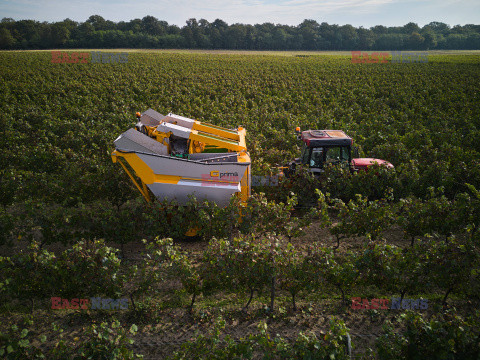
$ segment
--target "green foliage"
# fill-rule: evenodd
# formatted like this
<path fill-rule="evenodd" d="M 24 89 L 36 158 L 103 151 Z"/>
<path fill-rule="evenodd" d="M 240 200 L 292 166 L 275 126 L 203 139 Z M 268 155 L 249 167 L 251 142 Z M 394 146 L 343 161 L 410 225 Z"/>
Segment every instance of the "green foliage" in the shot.
<path fill-rule="evenodd" d="M 328 358 L 343 359 L 349 359 L 350 357 L 348 353 L 347 338 L 349 330 L 343 321 L 335 317 L 331 317 L 329 324 L 329 330 L 324 334 L 323 339 L 319 339 L 313 334 L 301 334 L 297 339 L 294 345 L 291 358 L 301 358 L 324 359 Z"/>
<path fill-rule="evenodd" d="M 15 224 L 13 216 L 6 211 L 3 207 L 0 207 L 0 245 L 6 245 L 4 244 L 11 245 L 13 242 L 13 231 L 15 227 Z"/>
<path fill-rule="evenodd" d="M 448 199 L 443 193 L 444 189 L 443 188 L 435 189 L 432 187 L 428 189 L 429 193 L 429 197 L 425 203 L 425 211 L 424 215 L 426 219 L 426 225 L 431 235 L 435 233 L 442 235 L 446 238 L 459 229 L 459 224 L 455 215 L 453 206 L 453 202 Z"/>
<path fill-rule="evenodd" d="M 421 314 L 410 312 L 401 315 L 395 324 L 388 321 L 384 327 L 383 335 L 377 339 L 376 346 L 379 358 L 387 360 L 417 359 L 460 360 L 475 360 L 480 356 L 479 327 L 479 312 L 464 318 L 452 311 L 436 314 L 430 319 L 424 318 Z M 403 329 L 399 333 L 398 326 Z"/>
<path fill-rule="evenodd" d="M 267 237 L 257 238 L 252 235 L 236 238 L 230 241 L 224 240 L 212 240 L 209 245 L 204 255 L 204 261 L 207 265 L 208 271 L 206 275 L 206 284 L 207 288 L 233 289 L 240 292 L 248 293 L 250 297 L 244 309 L 247 309 L 253 297 L 254 291 L 260 292 L 267 287 L 274 291 L 275 283 L 275 278 L 278 273 L 282 254 L 281 244 L 277 238 L 273 237 Z"/>
<path fill-rule="evenodd" d="M 197 295 L 236 291 L 247 294 L 249 304 L 255 292 L 270 289 L 272 305 L 277 288 L 289 293 L 295 309 L 295 298 L 305 290 L 338 289 L 344 301 L 353 285 L 375 285 L 386 292 L 411 293 L 422 291 L 444 292 L 444 301 L 452 293 L 478 299 L 480 281 L 478 252 L 480 213 L 480 178 L 478 117 L 478 55 L 460 56 L 431 55 L 429 67 L 422 64 L 351 65 L 350 58 L 315 56 L 305 58 L 207 54 L 129 53 L 129 64 L 52 64 L 49 53 L 4 52 L 0 54 L 0 72 L 6 75 L 0 85 L 2 118 L 0 122 L 0 245 L 23 239 L 32 241 L 31 247 L 8 258 L 0 258 L 0 298 L 5 301 L 43 300 L 51 296 L 71 297 L 104 295 L 115 297 L 126 291 L 134 296 L 154 295 L 166 279 L 177 279 L 192 297 L 191 310 Z M 166 113 L 171 111 L 226 127 L 242 124 L 247 129 L 253 174 L 265 174 L 299 154 L 299 148 L 292 130 L 298 125 L 305 129 L 339 128 L 349 133 L 361 149 L 362 156 L 373 156 L 389 160 L 396 166 L 393 171 L 378 166 L 352 174 L 348 168 L 327 167 L 324 174 L 316 179 L 307 169 L 297 169 L 296 176 L 253 196 L 246 207 L 240 207 L 235 196 L 226 208 L 194 200 L 181 207 L 172 200 L 147 204 L 137 197 L 129 179 L 112 163 L 109 156 L 115 136 L 134 125 L 134 112 L 150 107 Z M 365 236 L 373 240 L 360 254 L 335 252 L 312 243 L 306 256 L 299 248 L 279 240 L 299 236 L 314 214 L 337 237 Z M 121 244 L 146 238 L 145 261 L 121 273 L 118 256 L 98 238 Z M 202 240 L 212 240 L 200 262 L 165 237 L 182 238 L 187 230 L 196 228 Z M 404 249 L 378 243 L 392 223 L 400 226 L 414 246 Z M 263 346 L 273 354 L 294 357 L 284 341 L 263 337 Z M 41 247 L 56 242 L 76 245 L 57 257 Z M 17 327 L 10 335 L 12 347 L 23 345 L 30 335 Z M 95 18 L 88 22 L 96 36 L 105 35 L 101 19 Z M 299 346 L 306 352 L 319 346 L 310 334 Z M 317 203 L 315 213 L 300 218 L 298 208 Z M 108 352 L 110 342 L 97 343 L 99 351 Z M 104 326 L 97 326 L 95 336 L 110 333 Z M 63 44 L 64 32 L 55 33 L 56 42 Z M 151 82 L 152 72 L 162 74 L 159 81 Z M 1 29 L 13 26 L 2 22 Z M 84 351 L 94 351 L 85 344 Z"/>
<path fill-rule="evenodd" d="M 136 355 L 129 347 L 134 341 L 129 337 L 136 334 L 137 330 L 137 325 L 132 325 L 129 330 L 122 328 L 118 320 L 116 320 L 110 324 L 103 322 L 99 325 L 92 324 L 86 332 L 87 340 L 82 342 L 79 346 L 74 349 L 74 354 L 69 356 L 73 359 L 102 359 L 125 360 L 144 358 L 140 355 Z"/>
<path fill-rule="evenodd" d="M 128 278 L 130 281 L 130 287 L 128 289 L 134 310 L 137 310 L 134 297 L 144 295 L 146 294 L 153 295 L 158 292 L 159 286 L 168 277 L 167 270 L 170 264 L 169 264 L 166 258 L 165 247 L 172 244 L 171 239 L 157 239 L 149 242 L 145 239 L 142 241 L 145 246 L 145 250 L 142 254 L 143 261 L 139 264 L 129 266 L 127 274 Z"/>
<path fill-rule="evenodd" d="M 268 234 L 284 235 L 290 239 L 293 237 L 297 237 L 303 234 L 303 229 L 310 224 L 315 213 L 313 212 L 307 214 L 301 218 L 292 216 L 292 213 L 297 202 L 297 196 L 293 195 L 287 198 L 286 202 L 277 202 L 273 200 L 269 201 L 263 193 L 252 195 L 248 202 L 246 207 L 241 210 L 242 217 L 239 226 L 239 230 L 244 234 L 252 233 L 261 236 Z"/>
<path fill-rule="evenodd" d="M 412 246 L 415 239 L 426 235 L 440 235 L 446 239 L 453 234 L 464 233 L 468 233 L 471 239 L 475 236 L 478 231 L 478 225 L 480 218 L 480 213 L 478 209 L 480 204 L 478 192 L 472 185 L 466 184 L 469 191 L 457 194 L 454 199 L 449 199 L 443 194 L 444 188 L 434 189 L 433 187 L 429 188 L 429 195 L 427 199 L 423 200 L 412 196 L 405 199 L 400 199 L 400 204 L 396 223 L 402 227 L 406 238 L 410 238 Z"/>
<path fill-rule="evenodd" d="M 140 199 L 129 201 L 117 206 L 107 201 L 99 201 L 88 204 L 79 204 L 75 207 L 67 207 L 29 202 L 15 206 L 10 211 L 0 210 L 0 225 L 4 229 L 0 242 L 11 244 L 15 236 L 25 239 L 40 241 L 42 245 L 60 242 L 65 244 L 78 242 L 83 239 L 91 240 L 100 238 L 120 244 L 124 244 L 138 239 L 147 238 L 153 239 L 157 236 L 179 238 L 184 238 L 188 229 L 197 229 L 197 235 L 208 242 L 212 237 L 223 238 L 232 237 L 239 232 L 265 234 L 271 232 L 291 238 L 303 234 L 303 229 L 309 225 L 315 215 L 314 210 L 301 217 L 293 216 L 293 210 L 296 203 L 296 196 L 289 197 L 285 203 L 267 200 L 263 193 L 252 195 L 245 207 L 241 206 L 239 197 L 233 196 L 228 206 L 223 208 L 210 201 L 198 201 L 192 196 L 184 206 L 180 206 L 175 200 L 166 200 L 147 203 Z"/>
<path fill-rule="evenodd" d="M 414 197 L 409 198 L 400 200 L 400 208 L 399 213 L 397 219 L 397 223 L 403 230 L 405 237 L 411 239 L 411 244 L 413 247 L 415 238 L 418 237 L 423 236 L 428 233 L 427 218 L 425 212 L 424 204 L 422 200 Z"/>
<path fill-rule="evenodd" d="M 346 186 L 347 196 L 342 198 L 339 192 L 318 187 L 347 202 L 356 192 L 373 199 L 379 185 L 392 187 L 396 196 L 405 197 L 412 194 L 424 198 L 428 186 L 445 187 L 445 194 L 451 199 L 459 189 L 457 185 L 467 182 L 478 188 L 478 132 L 474 121 L 479 116 L 475 92 L 478 56 L 430 56 L 432 67 L 421 64 L 391 64 L 387 66 L 365 66 L 353 63 L 347 58 L 316 56 L 306 58 L 233 55 L 227 58 L 210 54 L 166 54 L 130 53 L 128 64 L 51 64 L 51 53 L 4 53 L 0 57 L 0 71 L 8 75 L 0 87 L 5 100 L 0 104 L 3 116 L 0 131 L 4 140 L 0 143 L 5 171 L 0 182 L 8 195 L 3 202 L 6 207 L 32 199 L 41 202 L 73 207 L 80 203 L 87 205 L 94 199 L 106 200 L 115 206 L 120 205 L 135 196 L 135 191 L 128 178 L 110 160 L 109 155 L 115 136 L 134 125 L 134 112 L 150 106 L 164 113 L 171 111 L 223 126 L 233 126 L 240 123 L 247 129 L 249 146 L 253 161 L 252 174 L 263 174 L 279 161 L 285 163 L 300 152 L 292 130 L 299 124 L 303 129 L 341 128 L 354 138 L 365 154 L 391 160 L 396 166 L 394 183 L 380 171 L 380 177 L 361 172 L 352 177 L 363 186 L 351 186 L 341 178 L 331 186 Z M 162 74 L 162 81 L 154 84 L 150 81 L 152 70 Z M 298 197 L 303 202 L 299 184 Z M 98 83 L 92 79 L 109 79 Z M 34 83 L 42 83 L 42 91 Z M 456 82 L 448 81 L 454 75 Z M 20 86 L 24 92 L 15 91 Z"/>
<path fill-rule="evenodd" d="M 471 239 L 478 235 L 480 226 L 480 191 L 476 189 L 473 185 L 466 184 L 468 188 L 469 192 L 463 193 L 458 195 L 455 200 L 455 205 L 453 211 L 458 221 L 459 221 L 458 228 L 461 228 L 469 234 Z"/>
<path fill-rule="evenodd" d="M 121 294 L 125 278 L 120 273 L 120 262 L 112 248 L 106 246 L 103 240 L 97 240 L 93 242 L 81 241 L 70 249 L 65 250 L 58 258 L 51 252 L 44 250 L 40 250 L 38 243 L 32 242 L 28 250 L 7 258 L 0 256 L 0 294 L 10 299 L 30 300 L 47 298 L 53 296 L 61 296 L 65 298 L 78 298 L 102 295 L 118 298 Z"/>
<path fill-rule="evenodd" d="M 63 329 L 53 323 L 53 329 L 55 345 L 51 348 L 43 349 L 39 347 L 39 343 L 44 343 L 47 339 L 46 335 L 35 336 L 34 325 L 33 320 L 27 319 L 21 327 L 13 325 L 8 329 L 7 333 L 0 333 L 0 356 L 4 359 L 10 360 L 37 359 L 43 359 L 60 360 L 67 359 L 78 360 L 83 359 L 108 360 L 129 360 L 144 357 L 136 354 L 129 348 L 134 341 L 129 337 L 137 333 L 137 325 L 132 325 L 128 331 L 121 327 L 118 320 L 113 321 L 110 325 L 104 322 L 99 325 L 93 324 L 82 334 L 82 339 L 77 338 L 72 341 L 68 341 L 64 338 Z M 26 326 L 21 331 L 20 328 Z"/>
<path fill-rule="evenodd" d="M 272 339 L 268 333 L 268 327 L 264 322 L 259 325 L 260 334 L 249 338 L 259 345 L 259 353 L 263 355 L 262 359 L 316 359 L 320 360 L 327 359 L 349 359 L 346 347 L 345 335 L 349 332 L 342 320 L 333 317 L 330 321 L 330 330 L 320 339 L 313 333 L 300 333 L 296 339 L 291 343 L 277 335 Z"/>
<path fill-rule="evenodd" d="M 324 194 L 323 192 L 318 189 L 315 189 L 315 192 L 318 198 L 317 203 L 317 215 L 319 219 L 321 227 L 325 227 L 333 225 L 332 224 L 331 219 L 329 213 L 329 205 L 327 199 L 331 198 L 329 193 Z"/>
<path fill-rule="evenodd" d="M 231 336 L 227 335 L 221 338 L 221 332 L 225 327 L 225 321 L 219 317 L 215 323 L 214 329 L 207 335 L 200 334 L 192 341 L 182 344 L 182 349 L 174 353 L 170 358 L 172 360 L 191 359 L 208 360 L 213 359 L 217 360 L 224 359 L 247 359 L 251 358 L 253 352 L 252 345 L 246 341 L 242 343 L 233 341 L 235 340 Z"/>
<path fill-rule="evenodd" d="M 104 240 L 96 240 L 92 242 L 81 241 L 63 252 L 56 263 L 57 272 L 55 277 L 52 280 L 47 278 L 43 281 L 55 284 L 55 295 L 67 298 L 77 298 L 104 295 L 108 297 L 117 298 L 121 295 L 122 289 L 126 279 L 120 272 L 121 261 L 117 256 L 117 251 L 110 247 L 106 246 Z"/>
<path fill-rule="evenodd" d="M 32 331 L 28 329 L 33 325 L 33 321 L 27 318 L 22 325 L 12 325 L 8 328 L 6 333 L 0 332 L 0 358 L 7 360 L 40 359 L 46 359 L 46 357 L 38 347 L 32 345 L 32 341 L 35 340 Z M 39 339 L 41 343 L 45 342 L 47 337 L 41 336 Z"/>
<path fill-rule="evenodd" d="M 88 48 L 137 48 L 168 49 L 175 48 L 267 50 L 389 50 L 393 48 L 401 50 L 456 49 L 479 49 L 480 35 L 476 25 L 468 24 L 451 28 L 446 23 L 432 22 L 420 28 L 417 24 L 409 23 L 401 27 L 385 27 L 380 24 L 369 29 L 354 27 L 350 25 L 339 26 L 326 23 L 319 24 L 313 20 L 306 19 L 300 24 L 290 25 L 266 23 L 253 25 L 237 23 L 230 25 L 219 19 L 211 23 L 204 19 L 189 18 L 182 28 L 151 16 L 116 23 L 97 15 L 91 15 L 86 21 L 78 23 L 68 19 L 53 23 L 40 22 L 32 20 L 15 20 L 6 18 L 0 25 L 0 49 Z M 311 55 L 297 55 L 303 58 Z"/>
<path fill-rule="evenodd" d="M 333 207 L 338 214 L 339 222 L 335 224 L 330 228 L 330 232 L 337 237 L 337 241 L 343 237 L 354 236 L 365 236 L 374 242 L 383 236 L 383 232 L 389 228 L 395 219 L 394 215 L 395 209 L 393 205 L 389 203 L 391 194 L 387 193 L 386 197 L 379 200 L 370 201 L 358 193 L 355 200 L 350 200 L 346 205 L 342 200 L 338 199 L 331 200 L 334 202 Z"/>
<path fill-rule="evenodd" d="M 307 272 L 310 274 L 311 286 L 317 290 L 321 290 L 327 286 L 336 288 L 340 292 L 342 305 L 346 305 L 346 291 L 355 284 L 359 276 L 359 269 L 355 266 L 356 262 L 356 253 L 350 252 L 341 255 L 335 253 L 332 249 L 324 247 L 318 244 L 312 244 L 308 249 L 308 254 L 305 259 Z"/>
<path fill-rule="evenodd" d="M 174 360 L 187 359 L 249 359 L 253 358 L 268 359 L 316 359 L 320 360 L 329 359 L 349 359 L 346 350 L 345 340 L 348 330 L 342 321 L 334 318 L 330 322 L 330 328 L 323 338 L 319 338 L 313 333 L 301 333 L 294 339 L 289 341 L 277 335 L 272 338 L 268 332 L 268 325 L 262 322 L 258 326 L 258 334 L 251 334 L 236 341 L 229 335 L 222 336 L 221 332 L 225 327 L 225 321 L 221 318 L 216 321 L 214 328 L 209 335 L 198 335 L 195 340 L 183 344 L 181 351 L 176 351 L 170 359 Z"/>
<path fill-rule="evenodd" d="M 360 274 L 359 282 L 365 285 L 375 286 L 386 291 L 400 293 L 402 298 L 407 292 L 426 291 L 429 287 L 429 283 L 427 280 L 430 273 L 426 270 L 426 264 L 429 248 L 425 242 L 421 242 L 413 247 L 402 249 L 393 245 L 383 244 L 370 244 L 366 245 L 364 251 L 358 257 L 355 266 L 359 270 Z"/>
<path fill-rule="evenodd" d="M 26 201 L 25 203 L 19 204 L 9 211 L 15 220 L 15 226 L 11 231 L 17 236 L 25 239 L 39 241 L 42 245 L 57 242 L 67 242 L 70 237 L 73 237 L 70 230 L 69 224 L 69 218 L 72 212 L 63 208 L 61 205 L 57 204 L 50 205 L 45 203 L 32 201 Z"/>
<path fill-rule="evenodd" d="M 204 201 L 200 203 L 196 202 L 192 202 L 193 208 L 192 214 L 197 220 L 196 226 L 199 230 L 199 235 L 204 240 L 208 241 L 214 237 L 219 238 L 229 238 L 234 236 L 238 231 L 239 226 L 242 226 L 239 223 L 243 209 L 240 203 L 240 197 L 232 196 L 227 207 L 219 207 L 214 202 Z"/>
<path fill-rule="evenodd" d="M 148 267 L 148 277 L 143 279 L 142 290 L 145 291 L 152 285 L 163 277 L 168 278 L 172 278 L 180 280 L 185 290 L 193 297 L 188 311 L 192 312 L 196 296 L 200 294 L 202 290 L 202 279 L 196 266 L 190 256 L 178 246 L 173 244 L 173 240 L 169 238 L 164 239 L 157 239 L 153 245 L 147 245 L 147 250 L 151 250 L 151 254 L 147 253 L 147 257 L 148 261 L 141 267 L 144 269 Z M 151 273 L 152 270 L 158 272 L 157 274 Z M 145 274 L 145 269 L 141 271 Z"/>
<path fill-rule="evenodd" d="M 377 156 L 393 162 L 396 170 L 390 172 L 381 167 L 353 174 L 347 169 L 336 167 L 327 168 L 323 177 L 316 179 L 304 169 L 297 170 L 298 179 L 287 180 L 286 186 L 270 187 L 267 200 L 274 199 L 288 207 L 290 192 L 296 193 L 298 206 L 317 200 L 314 191 L 318 188 L 347 203 L 360 193 L 371 201 L 382 200 L 385 189 L 392 188 L 396 199 L 414 196 L 425 200 L 429 187 L 444 188 L 444 194 L 450 201 L 459 192 L 468 192 L 465 182 L 478 189 L 480 176 L 478 132 L 474 122 L 480 115 L 475 96 L 478 56 L 431 56 L 432 66 L 421 64 L 391 64 L 387 66 L 364 66 L 339 57 L 312 56 L 307 58 L 233 55 L 227 58 L 211 54 L 167 54 L 129 53 L 129 64 L 52 64 L 50 53 L 19 53 L 5 52 L 0 55 L 0 70 L 8 75 L 1 84 L 2 102 L 0 183 L 3 209 L 0 215 L 1 242 L 15 240 L 19 236 L 36 239 L 45 244 L 56 241 L 74 243 L 79 240 L 101 238 L 123 244 L 134 239 L 183 236 L 186 230 L 200 224 L 200 236 L 206 240 L 234 236 L 229 221 L 236 216 L 235 209 L 223 210 L 206 204 L 179 208 L 175 204 L 147 205 L 135 201 L 136 192 L 128 178 L 109 158 L 115 136 L 134 125 L 134 112 L 150 106 L 164 113 L 171 111 L 222 126 L 243 125 L 248 131 L 248 144 L 252 159 L 252 174 L 268 174 L 277 163 L 284 164 L 300 152 L 292 130 L 299 124 L 303 129 L 340 128 L 346 131 L 367 156 Z M 294 237 L 305 224 L 296 224 L 298 217 L 284 230 L 281 225 L 275 230 Z M 154 84 L 150 81 L 152 71 L 163 74 L 161 81 Z M 372 79 L 367 85 L 362 79 Z M 453 75 L 458 81 L 449 81 Z M 261 232 L 267 226 L 259 225 Z M 1 24 L 7 28 L 13 24 Z M 91 79 L 109 80 L 100 82 Z"/>
<path fill-rule="evenodd" d="M 390 169 L 384 166 L 376 164 L 371 165 L 367 170 L 359 170 L 352 174 L 350 167 L 341 167 L 331 164 L 325 168 L 325 172 L 321 175 L 319 180 L 320 184 L 319 188 L 326 192 L 330 193 L 332 197 L 339 198 L 346 201 L 357 198 L 357 193 L 371 200 L 380 200 L 385 198 L 386 192 L 399 188 L 397 184 L 399 180 L 395 169 Z M 393 198 L 393 194 L 388 194 L 388 197 Z M 388 157 L 385 158 L 390 160 Z"/>
<path fill-rule="evenodd" d="M 280 288 L 289 292 L 292 298 L 292 307 L 294 311 L 297 309 L 295 300 L 297 295 L 300 291 L 305 290 L 311 280 L 311 275 L 309 272 L 301 252 L 290 243 L 289 242 L 283 252 L 279 263 L 280 267 L 280 277 L 279 275 Z"/>
<path fill-rule="evenodd" d="M 358 257 L 356 265 L 360 273 L 360 277 L 359 281 L 361 281 L 368 285 L 372 284 L 382 288 L 394 287 L 398 284 L 395 280 L 402 276 L 402 268 L 397 263 L 398 259 L 404 257 L 401 249 L 395 246 L 383 244 L 368 244 L 364 249 L 363 253 Z"/>
<path fill-rule="evenodd" d="M 41 241 L 41 246 L 58 242 L 65 244 L 75 243 L 83 239 L 92 240 L 96 238 L 101 238 L 121 244 L 132 241 L 135 236 L 141 237 L 148 229 L 147 225 L 152 222 L 152 207 L 140 201 L 128 201 L 118 207 L 106 200 L 88 203 L 88 205 L 81 203 L 74 207 L 62 206 L 58 204 L 51 204 L 29 201 L 12 207 L 7 214 L 10 218 L 15 220 L 15 224 L 9 232 L 14 236 L 29 240 Z"/>
<path fill-rule="evenodd" d="M 319 179 L 313 173 L 309 171 L 309 168 L 303 165 L 295 165 L 295 172 L 287 174 L 288 176 L 280 177 L 278 187 L 273 188 L 271 191 L 272 194 L 267 194 L 272 198 L 280 202 L 282 201 L 286 201 L 289 196 L 294 193 L 298 200 L 297 206 L 302 207 L 307 207 L 314 206 L 316 201 L 315 191 L 319 186 Z"/>
<path fill-rule="evenodd" d="M 54 254 L 45 250 L 40 250 L 38 243 L 32 242 L 28 249 L 24 253 L 23 251 L 11 257 L 0 257 L 0 294 L 7 299 L 31 300 L 32 302 L 36 299 L 42 299 L 49 296 L 53 296 L 56 289 L 57 269 L 57 262 Z"/>
<path fill-rule="evenodd" d="M 450 292 L 454 292 L 459 291 L 464 293 L 468 292 L 473 280 L 478 277 L 478 271 L 480 264 L 479 249 L 477 244 L 469 240 L 461 240 L 452 236 L 446 241 L 438 241 L 432 242 L 428 249 L 428 254 L 426 258 L 426 265 L 430 282 L 446 292 L 443 301 L 445 303 Z"/>

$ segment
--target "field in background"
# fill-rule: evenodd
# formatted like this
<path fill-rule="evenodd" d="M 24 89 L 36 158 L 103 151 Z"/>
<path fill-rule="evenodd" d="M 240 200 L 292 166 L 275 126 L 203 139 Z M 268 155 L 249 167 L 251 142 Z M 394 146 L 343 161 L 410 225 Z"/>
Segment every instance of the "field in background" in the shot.
<path fill-rule="evenodd" d="M 427 63 L 397 64 L 352 64 L 350 52 L 276 52 L 101 49 L 101 53 L 129 51 L 128 62 L 121 64 L 52 64 L 50 51 L 0 51 L 0 197 L 2 214 L 20 214 L 8 236 L 14 239 L 14 250 L 3 245 L 1 255 L 14 253 L 25 246 L 16 225 L 57 231 L 68 222 L 35 224 L 36 215 L 58 209 L 65 214 L 87 208 L 91 217 L 104 209 L 112 209 L 111 222 L 115 223 L 115 211 L 140 197 L 124 174 L 110 159 L 114 138 L 135 124 L 135 112 L 152 108 L 164 114 L 169 112 L 227 127 L 244 126 L 247 131 L 247 143 L 252 159 L 253 175 L 268 175 L 276 164 L 283 164 L 300 154 L 294 132 L 296 125 L 304 129 L 334 128 L 343 130 L 354 139 L 362 155 L 387 159 L 395 165 L 396 177 L 392 187 L 395 201 L 412 196 L 427 200 L 431 187 L 452 201 L 458 193 L 469 191 L 466 182 L 480 189 L 480 51 L 430 51 Z M 338 306 L 339 296 L 335 289 L 304 293 L 298 304 L 299 312 L 291 311 L 288 293 L 280 291 L 277 301 L 279 312 L 267 315 L 268 293 L 256 297 L 248 313 L 238 310 L 248 298 L 233 291 L 199 298 L 193 317 L 184 312 L 190 298 L 178 282 L 168 283 L 168 288 L 156 298 L 143 298 L 140 315 L 129 312 L 91 313 L 84 317 L 73 311 L 52 311 L 48 300 L 38 303 L 33 314 L 40 334 L 48 334 L 53 320 L 68 328 L 68 336 L 74 338 L 88 324 L 118 316 L 123 323 L 139 325 L 141 350 L 152 357 L 169 354 L 169 348 L 207 331 L 220 313 L 227 319 L 227 331 L 235 337 L 247 335 L 261 321 L 267 319 L 272 330 L 290 338 L 302 330 L 324 331 L 332 314 L 341 317 L 357 336 L 358 353 L 369 347 L 385 320 L 393 317 L 392 312 L 353 311 Z M 300 248 L 316 240 L 335 247 L 334 237 L 316 221 L 303 236 L 291 241 Z M 113 231 L 110 244 L 124 243 L 127 256 L 138 260 L 142 238 Z M 17 322 L 31 310 L 21 302 L 12 301 L 2 307 L 3 327 Z M 401 229 L 394 226 L 384 230 L 385 242 L 407 248 L 409 244 Z M 365 237 L 350 237 L 342 241 L 339 253 L 361 249 L 367 241 Z M 441 310 L 442 293 L 419 292 L 410 297 L 427 297 L 437 304 L 426 312 L 429 316 Z M 193 256 L 199 256 L 206 242 L 180 242 L 181 247 Z M 454 295 L 453 300 L 461 313 L 468 313 L 474 305 L 463 295 Z M 357 290 L 365 296 L 392 297 L 382 289 L 368 287 Z M 339 190 L 337 196 L 347 201 L 353 195 Z M 49 243 L 46 248 L 58 251 L 59 244 Z M 166 231 L 158 235 L 165 238 L 171 235 Z M 157 344 L 156 351 L 148 343 Z"/>
<path fill-rule="evenodd" d="M 426 63 L 353 64 L 349 56 L 326 56 L 294 57 L 204 54 L 131 52 L 127 63 L 108 64 L 88 63 L 84 64 L 52 63 L 50 52 L 0 52 L 0 100 L 2 139 L 2 180 L 5 205 L 32 199 L 71 204 L 106 198 L 121 202 L 130 197 L 131 189 L 119 184 L 118 170 L 110 163 L 108 154 L 116 137 L 135 123 L 134 112 L 152 108 L 162 113 L 172 112 L 227 127 L 246 126 L 249 150 L 252 156 L 254 175 L 265 175 L 271 166 L 282 164 L 299 155 L 299 148 L 292 131 L 296 128 L 340 128 L 347 132 L 368 155 L 390 160 L 397 167 L 407 166 L 413 160 L 424 180 L 420 181 L 414 193 L 423 196 L 428 186 L 444 186 L 446 191 L 454 195 L 458 185 L 467 182 L 477 186 L 478 124 L 480 117 L 478 85 L 480 81 L 480 55 L 431 55 Z"/>
<path fill-rule="evenodd" d="M 167 49 L 126 49 L 118 48 L 116 49 L 61 49 L 39 50 L 3 50 L 3 52 L 44 52 L 59 51 L 72 52 L 76 51 L 81 52 L 99 51 L 104 52 L 118 52 L 141 53 L 161 53 L 200 54 L 227 55 L 268 55 L 287 56 L 310 55 L 328 55 L 351 56 L 351 51 L 272 51 L 260 50 L 256 51 L 248 50 L 203 50 Z M 480 55 L 480 50 L 431 50 L 429 51 L 421 51 L 427 53 L 430 55 Z M 376 51 L 368 50 L 368 53 L 379 52 L 386 52 L 380 50 Z M 395 50 L 388 50 L 387 53 Z"/>

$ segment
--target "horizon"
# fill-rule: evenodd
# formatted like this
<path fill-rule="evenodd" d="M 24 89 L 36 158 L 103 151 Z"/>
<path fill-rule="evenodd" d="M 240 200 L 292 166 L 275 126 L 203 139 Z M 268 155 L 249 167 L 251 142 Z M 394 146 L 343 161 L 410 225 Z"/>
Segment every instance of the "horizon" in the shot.
<path fill-rule="evenodd" d="M 98 15 L 107 20 L 115 22 L 127 22 L 147 16 L 152 16 L 171 25 L 183 27 L 189 18 L 204 19 L 210 22 L 220 19 L 231 25 L 237 23 L 247 25 L 271 23 L 278 25 L 297 26 L 307 19 L 330 24 L 369 28 L 380 25 L 387 27 L 400 27 L 412 22 L 422 27 L 432 22 L 442 22 L 451 27 L 458 25 L 477 24 L 480 13 L 480 3 L 472 0 L 442 0 L 438 1 L 428 0 L 419 2 L 394 0 L 369 0 L 365 1 L 347 0 L 340 2 L 329 0 L 324 1 L 304 0 L 237 0 L 231 3 L 223 4 L 216 0 L 208 0 L 200 4 L 186 0 L 179 0 L 175 7 L 163 0 L 156 2 L 152 0 L 144 0 L 140 2 L 110 0 L 103 2 L 93 1 L 83 2 L 79 1 L 47 0 L 34 1 L 30 0 L 1 0 L 0 5 L 1 18 L 11 18 L 16 21 L 29 20 L 52 23 L 69 19 L 81 23 L 85 22 L 91 15 Z M 141 10 L 148 8 L 148 12 Z"/>

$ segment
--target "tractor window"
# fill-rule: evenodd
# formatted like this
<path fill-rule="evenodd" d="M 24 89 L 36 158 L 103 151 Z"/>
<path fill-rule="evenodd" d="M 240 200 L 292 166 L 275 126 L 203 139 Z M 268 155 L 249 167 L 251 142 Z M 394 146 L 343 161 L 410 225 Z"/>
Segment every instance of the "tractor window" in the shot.
<path fill-rule="evenodd" d="M 302 163 L 303 164 L 308 164 L 309 157 L 310 153 L 310 149 L 304 142 L 303 146 L 301 159 Z"/>
<path fill-rule="evenodd" d="M 317 147 L 319 148 L 313 148 L 312 150 L 310 162 L 310 167 L 313 168 L 322 168 L 323 166 L 323 157 L 324 149 L 321 147 Z"/>
<path fill-rule="evenodd" d="M 343 162 L 350 162 L 350 151 L 349 147 L 341 147 L 341 153 L 340 160 Z"/>
<path fill-rule="evenodd" d="M 347 147 L 331 147 L 327 149 L 326 156 L 326 162 L 329 163 L 348 162 L 349 160 L 349 152 Z"/>

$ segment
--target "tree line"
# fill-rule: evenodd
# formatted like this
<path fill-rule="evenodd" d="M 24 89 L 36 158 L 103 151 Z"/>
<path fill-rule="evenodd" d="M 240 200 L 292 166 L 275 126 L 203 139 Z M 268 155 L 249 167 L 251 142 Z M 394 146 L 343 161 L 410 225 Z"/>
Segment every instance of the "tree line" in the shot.
<path fill-rule="evenodd" d="M 390 27 L 379 25 L 369 28 L 333 24 L 307 19 L 297 26 L 267 23 L 253 25 L 236 23 L 230 25 L 219 18 L 212 22 L 202 19 L 189 18 L 183 27 L 169 24 L 152 16 L 115 23 L 98 15 L 92 15 L 84 22 L 77 22 L 70 19 L 52 23 L 29 20 L 16 21 L 11 18 L 3 18 L 0 23 L 0 49 L 100 48 L 162 48 L 265 50 L 417 50 L 450 49 L 480 49 L 480 25 L 471 24 L 450 26 L 441 22 L 432 22 L 422 27 L 412 21 L 404 26 Z"/>

